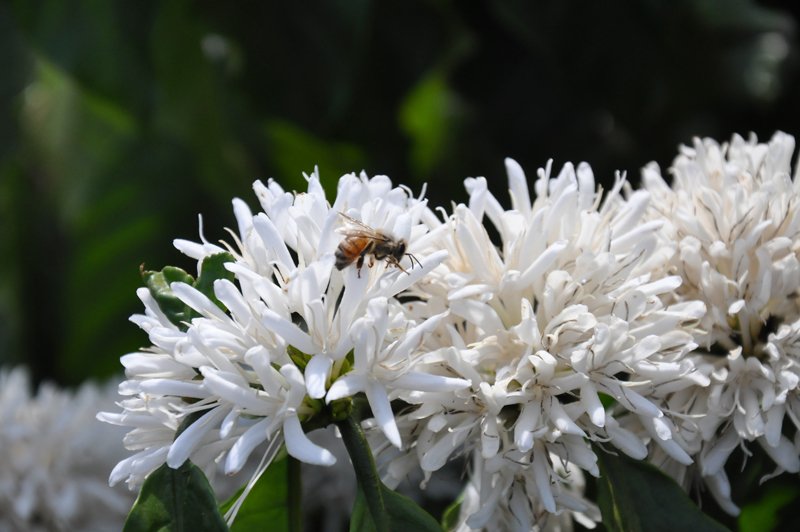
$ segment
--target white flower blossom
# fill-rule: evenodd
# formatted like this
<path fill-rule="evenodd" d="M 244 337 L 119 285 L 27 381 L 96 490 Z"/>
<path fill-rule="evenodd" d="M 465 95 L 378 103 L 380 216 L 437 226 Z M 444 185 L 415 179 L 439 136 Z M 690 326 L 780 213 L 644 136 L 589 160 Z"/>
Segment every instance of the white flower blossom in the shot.
<path fill-rule="evenodd" d="M 708 307 L 698 333 L 700 348 L 689 360 L 711 379 L 709 386 L 687 388 L 669 399 L 670 410 L 682 414 L 681 433 L 686 450 L 697 457 L 700 475 L 726 511 L 736 515 L 738 508 L 730 499 L 730 486 L 723 467 L 734 448 L 756 441 L 778 466 L 778 471 L 799 472 L 800 464 L 797 449 L 785 433 L 793 423 L 795 433 L 800 427 L 800 309 L 798 305 L 800 234 L 800 180 L 792 177 L 791 160 L 795 144 L 793 137 L 777 132 L 767 144 L 737 136 L 722 146 L 712 139 L 696 139 L 692 147 L 683 147 L 670 170 L 674 181 L 668 186 L 654 162 L 643 170 L 643 186 L 652 196 L 650 217 L 667 220 L 661 234 L 663 247 L 672 251 L 666 267 L 684 281 L 675 292 L 675 301 L 702 300 Z M 690 481 L 694 475 L 674 470 L 674 476 Z"/>
<path fill-rule="evenodd" d="M 434 302 L 450 311 L 436 336 L 440 347 L 425 354 L 428 363 L 445 365 L 472 383 L 468 390 L 399 393 L 398 398 L 415 407 L 396 419 L 404 440 L 413 441 L 412 447 L 399 453 L 383 446 L 387 480 L 391 486 L 417 465 L 430 475 L 456 454 L 469 451 L 478 457 L 480 479 L 471 481 L 479 499 L 467 507 L 477 512 L 465 518 L 465 526 L 482 527 L 494 522 L 523 531 L 543 524 L 550 515 L 573 510 L 597 520 L 596 508 L 573 494 L 571 479 L 560 474 L 563 469 L 600 474 L 589 441 L 608 442 L 635 458 L 644 458 L 650 440 L 685 464 L 692 460 L 673 440 L 675 426 L 662 409 L 660 397 L 673 390 L 708 381 L 682 358 L 696 347 L 691 328 L 703 314 L 703 303 L 689 302 L 666 306 L 661 298 L 681 284 L 679 277 L 651 274 L 650 262 L 656 261 L 656 234 L 662 223 L 643 220 L 649 198 L 643 191 L 626 200 L 621 197 L 622 179 L 601 199 L 589 165 L 567 166 L 553 178 L 549 166 L 538 173 L 535 202 L 531 202 L 525 175 L 515 161 L 506 160 L 512 209 L 505 210 L 488 190 L 485 178 L 466 180 L 470 205 L 459 205 L 448 222 L 426 217 L 448 258 L 426 280 L 428 312 L 440 312 Z M 625 428 L 630 417 L 647 430 L 643 435 Z M 604 408 L 601 396 L 615 399 L 616 410 Z M 488 221 L 499 236 L 499 246 L 494 244 L 487 229 Z"/>
<path fill-rule="evenodd" d="M 556 456 L 548 456 L 543 448 L 533 455 L 533 459 L 552 463 L 557 473 L 555 480 L 555 497 L 561 511 L 554 515 L 546 508 L 543 500 L 530 495 L 540 489 L 535 483 L 540 476 L 535 473 L 542 465 L 524 462 L 526 458 L 520 454 L 516 457 L 524 461 L 519 463 L 497 456 L 485 461 L 477 452 L 473 457 L 474 461 L 473 470 L 465 490 L 460 510 L 460 518 L 456 531 L 463 532 L 476 529 L 489 530 L 531 530 L 538 529 L 553 532 L 564 532 L 574 530 L 574 520 L 587 528 L 594 528 L 601 516 L 597 507 L 584 498 L 585 480 L 580 469 L 563 462 Z"/>
<path fill-rule="evenodd" d="M 188 458 L 212 475 L 215 463 L 224 460 L 224 473 L 236 474 L 259 445 L 269 442 L 255 479 L 284 443 L 290 455 L 308 464 L 331 465 L 336 461 L 331 451 L 309 440 L 302 425 L 332 402 L 364 392 L 381 429 L 394 445 L 403 445 L 389 403 L 399 391 L 438 388 L 449 390 L 468 388 L 469 382 L 442 369 L 428 371 L 419 351 L 427 335 L 446 315 L 417 320 L 406 313 L 396 296 L 412 287 L 446 257 L 446 251 L 421 249 L 417 244 L 429 229 L 418 220 L 426 208 L 424 200 L 412 197 L 405 189 L 393 187 L 387 177 L 342 176 L 333 206 L 327 201 L 316 174 L 307 177 L 308 193 L 286 193 L 274 182 L 253 185 L 264 212 L 254 214 L 241 199 L 233 202 L 239 233 L 232 233 L 234 245 L 209 243 L 202 235 L 199 244 L 177 239 L 176 248 L 198 261 L 199 275 L 205 258 L 227 250 L 235 260 L 224 265 L 235 279 L 216 279 L 212 289 L 221 306 L 190 284 L 172 282 L 171 291 L 198 315 L 180 326 L 170 322 L 146 287 L 138 291 L 147 312 L 132 318 L 150 337 L 152 348 L 122 357 L 127 379 L 120 386 L 122 413 L 101 413 L 102 420 L 134 428 L 124 441 L 136 454 L 121 462 L 111 474 L 111 483 L 126 479 L 134 487 L 159 465 L 179 466 Z M 353 266 L 338 270 L 333 259 L 347 221 L 343 214 L 406 243 L 418 261 L 403 257 L 401 269 L 383 260 L 367 260 L 361 270 Z M 175 439 L 177 428 L 191 413 L 201 416 Z"/>
<path fill-rule="evenodd" d="M 31 394 L 29 381 L 26 370 L 19 368 L 0 372 L 0 530 L 24 530 L 28 531 L 67 530 L 103 531 L 121 529 L 134 496 L 126 491 L 109 487 L 106 479 L 109 471 L 124 454 L 120 429 L 99 422 L 94 418 L 98 408 L 112 408 L 117 391 L 112 387 L 101 387 L 88 383 L 73 392 L 60 389 L 53 384 L 42 384 L 35 395 Z"/>

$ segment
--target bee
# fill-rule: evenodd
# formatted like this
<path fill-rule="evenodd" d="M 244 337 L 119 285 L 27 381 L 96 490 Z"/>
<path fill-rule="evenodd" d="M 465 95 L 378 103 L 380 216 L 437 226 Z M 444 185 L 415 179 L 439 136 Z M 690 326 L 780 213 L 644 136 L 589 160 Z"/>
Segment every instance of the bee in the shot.
<path fill-rule="evenodd" d="M 335 265 L 337 269 L 341 270 L 355 262 L 359 277 L 365 258 L 369 256 L 369 267 L 373 266 L 376 260 L 384 260 L 390 265 L 395 266 L 404 272 L 409 273 L 401 266 L 400 262 L 404 256 L 409 256 L 413 268 L 414 261 L 421 266 L 419 260 L 411 254 L 406 252 L 407 245 L 404 239 L 397 239 L 371 227 L 341 212 L 339 214 L 349 222 L 351 227 L 343 231 L 345 237 L 339 245 L 335 253 L 336 260 Z"/>

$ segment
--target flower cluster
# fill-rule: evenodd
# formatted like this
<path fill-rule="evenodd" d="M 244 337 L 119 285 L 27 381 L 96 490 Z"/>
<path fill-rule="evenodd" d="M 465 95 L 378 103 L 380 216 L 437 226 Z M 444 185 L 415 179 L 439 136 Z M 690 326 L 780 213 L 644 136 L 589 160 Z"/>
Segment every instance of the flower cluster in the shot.
<path fill-rule="evenodd" d="M 270 442 L 258 471 L 265 469 L 284 442 L 289 454 L 308 464 L 333 465 L 334 454 L 309 440 L 301 426 L 326 404 L 363 392 L 383 433 L 396 447 L 402 444 L 388 397 L 401 391 L 462 389 L 470 384 L 437 362 L 426 360 L 425 339 L 445 317 L 446 312 L 417 319 L 407 313 L 397 296 L 431 272 L 445 257 L 445 251 L 425 253 L 415 267 L 406 263 L 406 274 L 382 261 L 338 270 L 334 266 L 342 225 L 352 219 L 409 243 L 408 253 L 418 253 L 417 246 L 426 239 L 428 227 L 419 221 L 426 209 L 425 202 L 392 185 L 388 178 L 347 175 L 340 180 L 335 202 L 329 205 L 316 174 L 308 176 L 308 193 L 285 193 L 275 182 L 254 184 L 263 212 L 254 215 L 242 200 L 233 201 L 239 232 L 233 235 L 236 246 L 222 247 L 206 242 L 175 241 L 176 247 L 198 261 L 199 275 L 206 258 L 229 251 L 234 259 L 225 266 L 235 280 L 215 280 L 212 291 L 219 304 L 188 283 L 172 282 L 171 292 L 198 315 L 188 323 L 176 324 L 164 313 L 148 288 L 138 290 L 147 312 L 132 319 L 149 334 L 153 347 L 121 358 L 128 378 L 120 385 L 123 413 L 101 413 L 102 420 L 134 428 L 125 438 L 126 446 L 138 452 L 120 463 L 111 474 L 112 484 L 125 479 L 133 487 L 164 462 L 175 468 L 189 458 L 211 475 L 223 455 L 225 474 L 237 473 L 260 443 Z M 175 439 L 177 428 L 189 415 L 201 416 Z"/>
<path fill-rule="evenodd" d="M 580 470 L 598 476 L 597 459 L 590 442 L 608 442 L 635 459 L 647 456 L 646 442 L 652 441 L 681 463 L 692 462 L 673 437 L 675 427 L 660 407 L 660 398 L 670 391 L 708 381 L 682 359 L 695 348 L 693 328 L 703 314 L 704 305 L 692 301 L 666 305 L 660 297 L 679 286 L 678 277 L 652 275 L 648 266 L 655 253 L 660 222 L 644 222 L 648 196 L 642 192 L 625 201 L 621 196 L 622 180 L 601 199 L 589 165 L 567 165 L 554 177 L 549 166 L 538 174 L 536 202 L 531 201 L 523 171 L 513 160 L 506 160 L 512 208 L 506 211 L 488 190 L 485 179 L 468 179 L 469 205 L 460 205 L 444 224 L 436 247 L 448 250 L 448 258 L 428 276 L 429 304 L 434 301 L 450 310 L 430 357 L 439 357 L 471 382 L 470 388 L 447 393 L 399 392 L 398 397 L 417 408 L 399 416 L 410 443 L 388 469 L 396 483 L 415 465 L 430 473 L 442 467 L 454 452 L 470 452 L 473 471 L 472 486 L 479 495 L 476 505 L 464 505 L 465 525 L 472 528 L 527 528 L 551 515 L 568 509 L 587 524 L 600 517 L 597 509 L 572 488 L 583 483 Z M 614 399 L 620 408 L 618 413 L 603 407 L 601 394 Z M 647 429 L 644 439 L 625 427 L 631 424 Z M 500 241 L 495 246 L 486 227 L 491 224 Z"/>
<path fill-rule="evenodd" d="M 51 384 L 42 384 L 36 394 L 32 394 L 27 373 L 21 368 L 0 372 L 0 530 L 78 530 L 97 531 L 121 529 L 134 497 L 125 490 L 109 488 L 107 481 L 107 471 L 124 456 L 125 451 L 120 441 L 123 434 L 120 429 L 98 422 L 94 416 L 99 408 L 113 408 L 115 394 L 114 387 L 85 384 L 74 393 L 62 390 Z"/>
<path fill-rule="evenodd" d="M 165 286 L 171 297 L 186 309 L 179 319 L 165 310 L 152 286 L 138 291 L 146 312 L 132 318 L 151 338 L 151 348 L 122 357 L 127 379 L 120 386 L 122 413 L 101 413 L 102 420 L 132 428 L 124 442 L 135 454 L 117 464 L 110 479 L 134 487 L 163 462 L 175 468 L 189 458 L 211 475 L 219 462 L 227 475 L 236 474 L 256 452 L 256 479 L 281 448 L 305 463 L 331 466 L 336 460 L 330 446 L 315 444 L 305 433 L 333 421 L 358 400 L 369 406 L 362 424 L 388 487 L 394 487 L 412 474 L 423 474 L 423 485 L 447 464 L 461 463 L 468 472 L 458 529 L 568 528 L 573 519 L 590 528 L 600 517 L 597 507 L 583 495 L 586 475 L 599 476 L 597 446 L 656 461 L 684 482 L 697 465 L 710 490 L 734 512 L 722 466 L 737 443 L 757 440 L 784 471 L 798 471 L 798 442 L 783 436 L 784 417 L 797 423 L 800 338 L 797 185 L 788 175 L 794 140 L 779 133 L 768 146 L 736 138 L 728 147 L 700 140 L 675 160 L 671 187 L 652 165 L 645 169 L 642 190 L 632 190 L 619 175 L 609 191 L 599 190 L 589 164 L 540 169 L 531 195 L 523 169 L 513 160 L 506 160 L 510 206 L 506 209 L 481 177 L 465 180 L 469 201 L 440 212 L 383 176 L 343 175 L 333 199 L 328 201 L 316 172 L 306 176 L 308 192 L 288 193 L 273 181 L 253 185 L 262 210 L 254 214 L 244 201 L 233 200 L 237 228 L 226 243 L 178 240 L 175 247 L 197 262 L 198 281 L 214 257 L 225 256 L 224 273 L 205 289 L 188 279 Z"/>
<path fill-rule="evenodd" d="M 733 514 L 739 510 L 730 499 L 730 486 L 723 467 L 734 448 L 755 441 L 778 465 L 778 471 L 800 472 L 800 328 L 800 261 L 800 182 L 791 176 L 791 158 L 795 148 L 793 137 L 779 132 L 766 144 L 734 135 L 731 143 L 721 145 L 710 139 L 696 140 L 692 147 L 685 147 L 672 166 L 673 185 L 667 185 L 655 163 L 644 168 L 642 185 L 653 196 L 647 218 L 666 221 L 660 236 L 663 248 L 672 250 L 663 268 L 681 277 L 682 284 L 673 294 L 671 301 L 701 300 L 707 305 L 698 336 L 699 349 L 689 358 L 700 374 L 708 375 L 709 385 L 688 388 L 668 398 L 668 407 L 681 421 L 680 433 L 684 447 L 696 460 L 697 468 L 672 467 L 673 474 L 688 485 L 698 473 L 723 507 Z M 794 424 L 794 442 L 786 436 L 790 424 Z"/>

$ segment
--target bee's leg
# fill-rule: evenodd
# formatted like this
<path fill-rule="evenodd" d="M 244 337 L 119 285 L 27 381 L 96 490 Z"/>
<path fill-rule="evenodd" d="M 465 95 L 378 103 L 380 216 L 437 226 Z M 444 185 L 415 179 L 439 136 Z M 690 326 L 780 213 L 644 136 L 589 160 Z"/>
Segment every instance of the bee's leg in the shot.
<path fill-rule="evenodd" d="M 391 256 L 388 260 L 387 258 L 387 263 L 396 267 L 399 269 L 403 272 L 409 274 L 407 270 L 403 268 L 399 261 L 398 261 L 392 257 Z"/>
<path fill-rule="evenodd" d="M 358 257 L 356 264 L 357 272 L 357 277 L 360 278 L 360 275 L 361 271 L 364 261 L 364 256 L 363 254 Z"/>

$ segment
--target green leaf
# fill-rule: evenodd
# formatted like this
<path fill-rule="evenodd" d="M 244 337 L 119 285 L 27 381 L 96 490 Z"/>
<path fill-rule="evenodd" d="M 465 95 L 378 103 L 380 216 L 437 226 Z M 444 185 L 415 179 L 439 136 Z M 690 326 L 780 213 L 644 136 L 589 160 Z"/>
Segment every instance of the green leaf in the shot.
<path fill-rule="evenodd" d="M 291 345 L 287 345 L 287 353 L 292 361 L 301 371 L 305 371 L 306 366 L 312 357 L 313 356 L 304 353 L 298 349 Z"/>
<path fill-rule="evenodd" d="M 377 532 L 390 531 L 443 531 L 438 522 L 429 514 L 410 499 L 389 489 L 380 479 L 376 469 L 374 459 L 359 422 L 352 416 L 337 423 L 355 471 L 358 484 L 358 493 L 351 516 L 350 532 L 373 531 Z"/>
<path fill-rule="evenodd" d="M 187 460 L 179 469 L 173 469 L 164 464 L 147 478 L 124 526 L 124 532 L 183 531 L 201 530 L 210 532 L 229 530 L 218 510 L 214 494 L 207 480 L 201 470 Z"/>
<path fill-rule="evenodd" d="M 613 456 L 598 449 L 597 453 L 601 470 L 601 477 L 598 481 L 598 500 L 603 517 L 603 523 L 609 531 L 632 532 L 650 532 L 684 530 L 695 532 L 719 532 L 727 529 L 700 511 L 680 487 L 670 478 L 650 464 L 633 460 L 624 456 Z"/>
<path fill-rule="evenodd" d="M 274 461 L 261 476 L 245 500 L 231 526 L 230 531 L 235 532 L 253 532 L 267 530 L 278 532 L 289 531 L 288 493 L 287 486 L 288 458 Z M 231 508 L 243 491 L 243 487 L 220 507 L 220 511 L 223 515 Z"/>
<path fill-rule="evenodd" d="M 360 486 L 358 486 L 354 505 L 351 514 L 349 532 L 375 532 L 375 525 L 370 515 L 368 506 L 363 492 Z"/>
<path fill-rule="evenodd" d="M 384 503 L 389 516 L 390 527 L 392 531 L 400 531 L 407 530 L 420 531 L 441 532 L 442 528 L 436 520 L 427 512 L 409 498 L 388 488 L 385 484 L 381 483 L 381 488 L 383 492 Z"/>
<path fill-rule="evenodd" d="M 388 488 L 385 484 L 381 483 L 380 487 L 384 504 L 388 517 L 389 529 L 393 531 L 400 531 L 441 532 L 442 528 L 431 515 L 409 498 Z M 361 488 L 359 487 L 353 510 L 351 515 L 350 532 L 375 532 L 376 528 L 368 507 L 365 497 Z"/>
<path fill-rule="evenodd" d="M 236 261 L 230 253 L 224 252 L 209 256 L 204 258 L 201 265 L 200 274 L 194 285 L 196 289 L 205 295 L 213 302 L 223 310 L 227 310 L 221 302 L 216 297 L 214 293 L 214 281 L 221 279 L 226 279 L 233 282 L 235 278 L 234 274 L 225 268 L 225 263 Z"/>
<path fill-rule="evenodd" d="M 441 523 L 443 529 L 448 531 L 454 529 L 458 523 L 459 514 L 464 495 L 462 492 L 457 499 L 446 508 L 442 516 Z"/>
<path fill-rule="evenodd" d="M 141 271 L 142 279 L 161 310 L 170 321 L 181 329 L 185 329 L 185 324 L 194 316 L 194 311 L 184 304 L 171 290 L 170 284 L 174 282 L 182 282 L 193 285 L 195 280 L 185 271 L 176 267 L 168 266 L 159 271 Z"/>
<path fill-rule="evenodd" d="M 146 286 L 162 311 L 171 322 L 183 330 L 187 327 L 185 323 L 198 315 L 195 311 L 183 303 L 173 292 L 170 287 L 171 283 L 178 282 L 183 282 L 192 286 L 205 295 L 221 309 L 226 310 L 224 306 L 215 296 L 213 286 L 215 280 L 224 278 L 233 281 L 235 275 L 223 267 L 225 263 L 235 261 L 230 253 L 224 252 L 205 257 L 202 262 L 200 275 L 196 281 L 191 275 L 179 268 L 171 266 L 164 267 L 160 272 L 142 270 L 141 275 Z"/>

